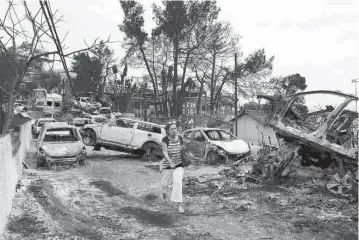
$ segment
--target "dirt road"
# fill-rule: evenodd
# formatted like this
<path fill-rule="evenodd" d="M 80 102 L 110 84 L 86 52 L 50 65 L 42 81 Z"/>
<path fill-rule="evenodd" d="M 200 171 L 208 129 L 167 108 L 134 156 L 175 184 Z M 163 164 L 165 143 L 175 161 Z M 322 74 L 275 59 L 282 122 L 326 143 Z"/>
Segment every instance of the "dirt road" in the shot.
<path fill-rule="evenodd" d="M 35 151 L 35 139 L 26 160 L 32 169 L 25 170 L 21 187 L 16 194 L 8 226 L 2 240 L 17 239 L 147 239 L 268 239 L 352 239 L 357 239 L 357 204 L 345 199 L 337 199 L 316 189 L 306 183 L 282 187 L 251 183 L 231 185 L 227 182 L 215 181 L 207 181 L 204 174 L 210 171 L 219 171 L 215 168 L 192 167 L 186 170 L 185 203 L 186 214 L 181 215 L 176 213 L 175 208 L 171 203 L 163 203 L 158 199 L 160 186 L 160 175 L 157 171 L 149 167 L 147 163 L 124 154 L 105 150 L 95 153 L 88 148 L 89 162 L 88 166 L 63 167 L 48 169 L 34 169 Z M 202 175 L 202 180 L 195 182 L 196 176 Z"/>

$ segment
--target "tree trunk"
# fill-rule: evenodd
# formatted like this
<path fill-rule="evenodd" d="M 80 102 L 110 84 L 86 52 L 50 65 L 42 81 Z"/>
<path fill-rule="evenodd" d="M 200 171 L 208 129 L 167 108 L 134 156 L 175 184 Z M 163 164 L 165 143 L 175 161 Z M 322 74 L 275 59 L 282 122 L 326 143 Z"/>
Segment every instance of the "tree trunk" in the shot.
<path fill-rule="evenodd" d="M 176 39 L 174 42 L 174 74 L 172 82 L 173 82 L 172 90 L 173 94 L 172 98 L 173 108 L 173 116 L 177 118 L 180 115 L 178 109 L 179 104 L 177 101 L 177 89 L 178 71 L 178 57 L 179 51 L 178 46 L 178 42 Z"/>
<path fill-rule="evenodd" d="M 150 76 L 151 81 L 154 91 L 154 97 L 156 100 L 157 96 L 157 91 L 156 87 L 157 88 L 155 80 L 152 73 L 148 62 L 143 48 L 141 46 L 140 49 L 141 52 L 146 65 L 147 70 Z M 155 103 L 155 114 L 157 117 L 157 106 Z"/>
<path fill-rule="evenodd" d="M 214 75 L 215 73 L 216 56 L 216 54 L 213 54 L 212 63 L 211 81 L 210 98 L 210 113 L 213 114 L 215 105 L 214 99 L 214 95 L 216 83 Z"/>
<path fill-rule="evenodd" d="M 200 86 L 198 99 L 197 100 L 196 113 L 199 114 L 200 114 L 201 110 L 202 110 L 201 108 L 201 104 L 202 98 L 201 98 L 204 86 L 204 81 L 202 81 Z"/>
<path fill-rule="evenodd" d="M 181 89 L 178 101 L 179 103 L 179 112 L 183 112 L 182 110 L 184 102 L 183 98 L 185 91 L 185 79 L 187 67 L 190 55 L 190 52 L 187 52 L 183 69 L 181 84 Z M 188 102 L 184 103 L 187 104 L 187 103 Z"/>

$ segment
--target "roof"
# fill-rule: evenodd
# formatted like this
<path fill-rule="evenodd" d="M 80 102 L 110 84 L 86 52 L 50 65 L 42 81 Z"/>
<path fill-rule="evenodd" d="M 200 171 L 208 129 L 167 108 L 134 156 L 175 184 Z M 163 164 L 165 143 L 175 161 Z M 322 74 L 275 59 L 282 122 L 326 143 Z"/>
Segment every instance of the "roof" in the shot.
<path fill-rule="evenodd" d="M 264 125 L 266 122 L 266 120 L 270 113 L 269 111 L 257 110 L 243 110 L 238 114 L 238 118 L 242 116 L 246 115 L 251 117 L 259 122 L 263 123 Z M 234 118 L 230 120 L 233 121 L 234 119 Z"/>

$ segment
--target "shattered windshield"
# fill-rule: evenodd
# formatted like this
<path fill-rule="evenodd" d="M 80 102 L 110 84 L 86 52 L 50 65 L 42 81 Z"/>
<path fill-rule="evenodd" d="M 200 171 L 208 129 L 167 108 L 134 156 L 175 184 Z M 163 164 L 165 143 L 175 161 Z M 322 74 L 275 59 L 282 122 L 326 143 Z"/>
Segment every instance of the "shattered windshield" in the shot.
<path fill-rule="evenodd" d="M 311 94 L 299 96 L 294 100 L 286 113 L 283 118 L 282 121 L 286 126 L 290 126 L 296 129 L 304 132 L 309 134 L 317 130 L 321 126 L 322 126 L 327 119 L 328 115 L 334 111 L 338 106 L 344 102 L 345 98 L 341 96 L 328 93 L 317 93 L 315 94 Z"/>
<path fill-rule="evenodd" d="M 71 128 L 59 128 L 55 129 L 50 129 L 46 131 L 43 142 L 53 142 L 72 141 L 77 141 L 79 140 L 76 132 L 75 129 Z"/>
<path fill-rule="evenodd" d="M 215 140 L 215 141 L 219 140 L 220 141 L 224 141 L 235 140 L 236 138 L 228 133 L 224 131 L 220 130 L 205 130 L 207 131 L 203 131 L 210 140 Z"/>
<path fill-rule="evenodd" d="M 93 118 L 96 123 L 103 123 L 107 121 L 107 119 L 105 118 L 100 117 L 97 117 Z"/>

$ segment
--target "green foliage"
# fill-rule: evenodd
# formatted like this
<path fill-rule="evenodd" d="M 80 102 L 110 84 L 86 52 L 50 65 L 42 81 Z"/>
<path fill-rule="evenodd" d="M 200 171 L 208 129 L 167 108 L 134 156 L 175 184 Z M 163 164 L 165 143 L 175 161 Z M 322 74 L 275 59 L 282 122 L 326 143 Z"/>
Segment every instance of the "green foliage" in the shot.
<path fill-rule="evenodd" d="M 136 1 L 125 1 L 121 0 L 120 3 L 122 8 L 124 12 L 124 19 L 121 25 L 119 25 L 120 30 L 125 33 L 127 38 L 132 39 L 132 38 L 136 39 L 138 44 L 141 46 L 143 45 L 147 37 L 147 33 L 143 31 L 144 21 L 143 14 L 144 12 L 143 5 L 139 3 Z"/>
<path fill-rule="evenodd" d="M 292 74 L 285 77 L 276 77 L 271 79 L 269 83 L 270 83 L 271 87 L 272 90 L 275 95 L 286 95 L 293 94 L 299 91 L 304 91 L 307 87 L 306 82 L 306 78 L 297 73 L 296 74 Z"/>
<path fill-rule="evenodd" d="M 74 60 L 72 64 L 72 69 L 77 75 L 74 86 L 75 91 L 88 93 L 89 92 L 96 92 L 96 86 L 100 83 L 103 66 L 97 57 L 91 57 L 86 53 L 81 53 L 74 56 Z"/>
<path fill-rule="evenodd" d="M 47 71 L 40 73 L 36 79 L 36 80 L 38 83 L 39 84 L 49 92 L 53 89 L 53 88 L 58 87 L 61 82 L 62 78 L 60 74 L 60 73 L 54 71 L 48 70 L 50 71 Z"/>

